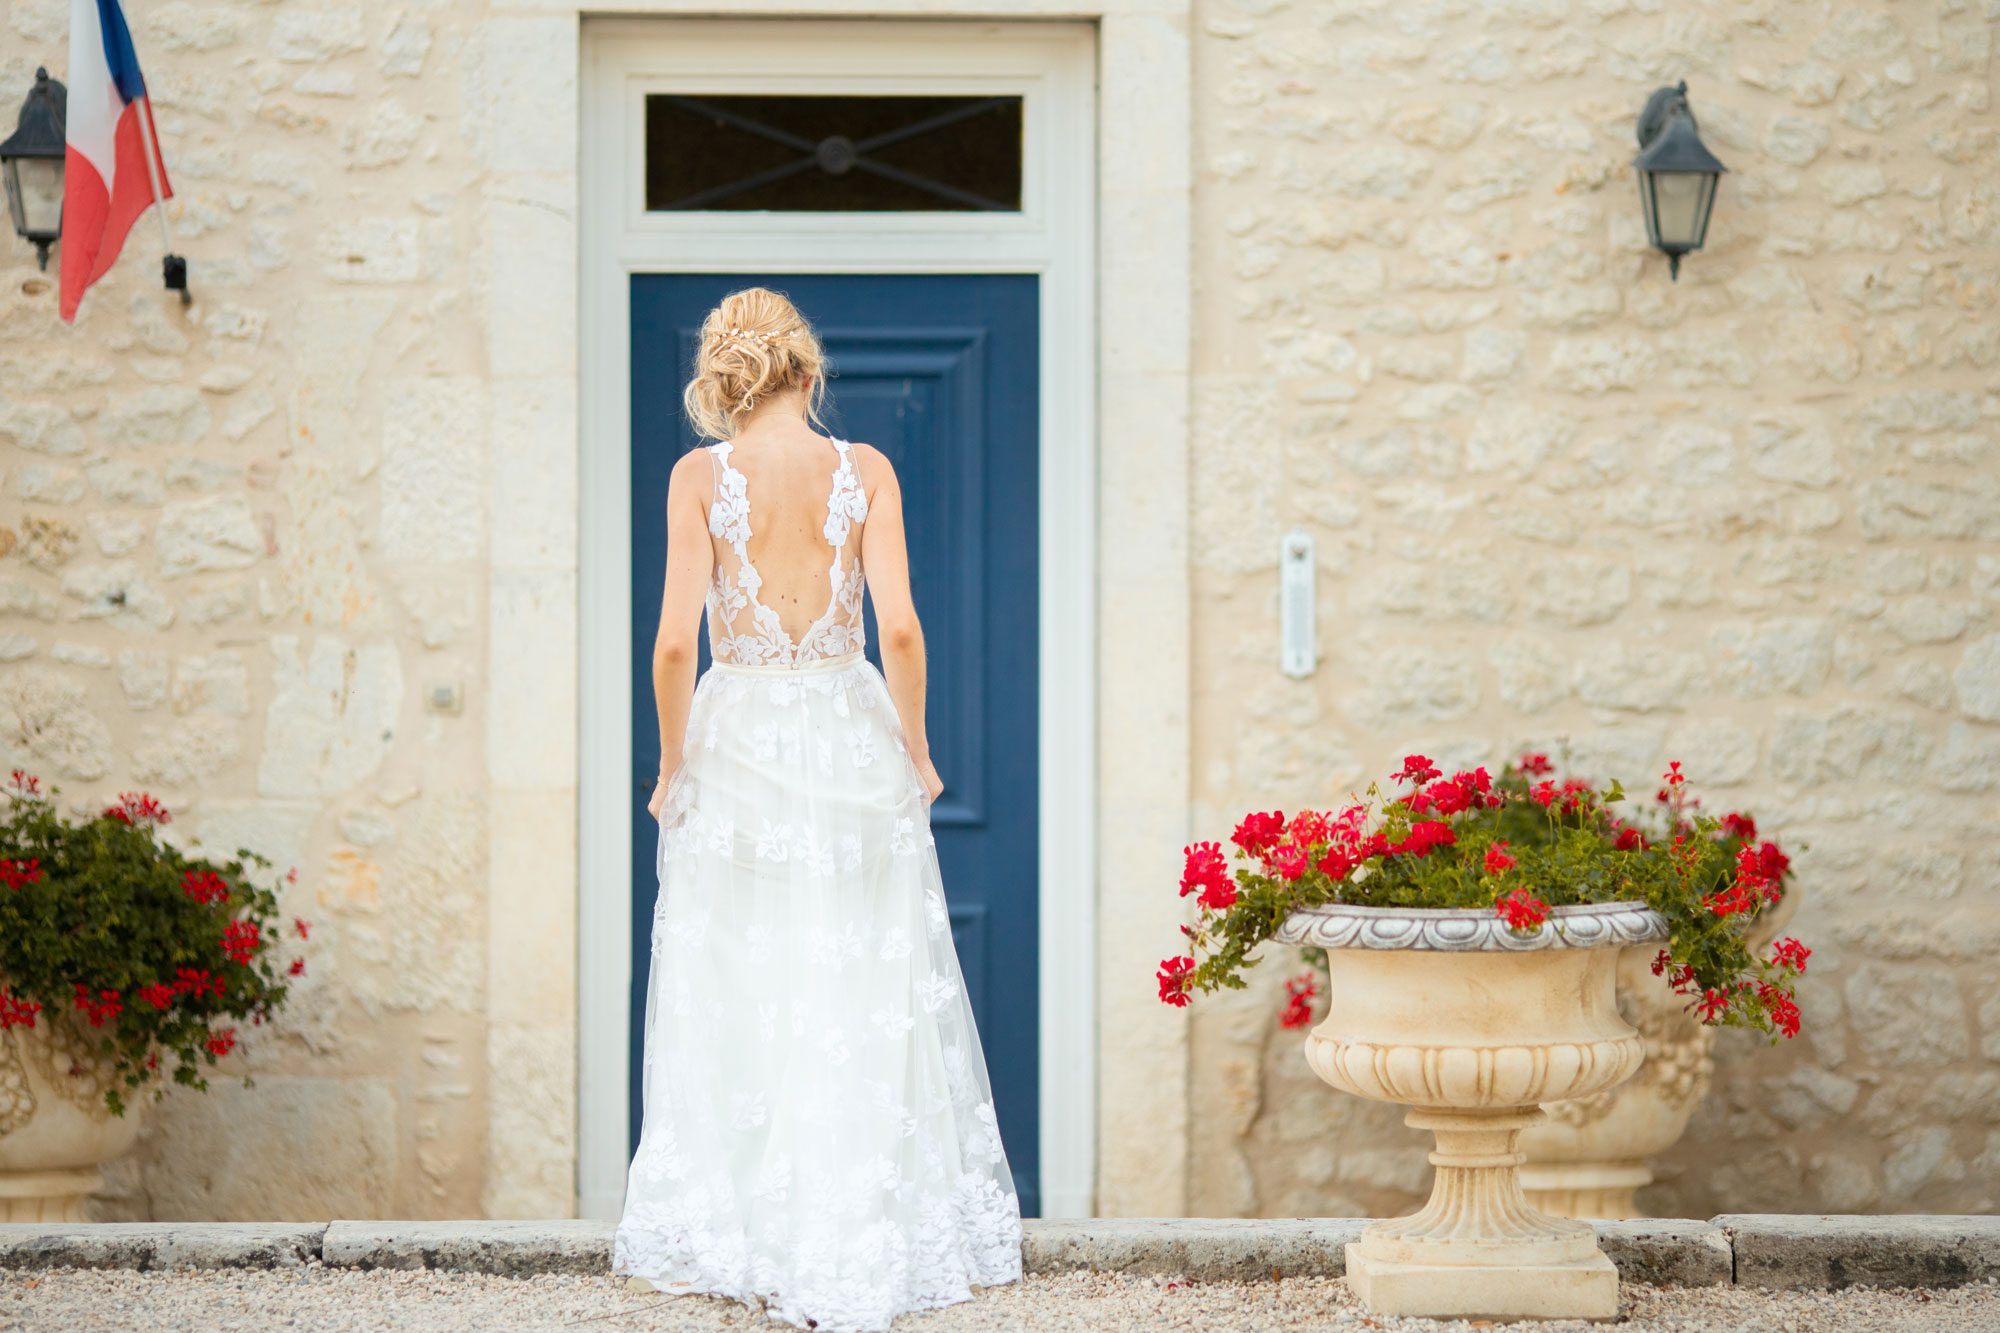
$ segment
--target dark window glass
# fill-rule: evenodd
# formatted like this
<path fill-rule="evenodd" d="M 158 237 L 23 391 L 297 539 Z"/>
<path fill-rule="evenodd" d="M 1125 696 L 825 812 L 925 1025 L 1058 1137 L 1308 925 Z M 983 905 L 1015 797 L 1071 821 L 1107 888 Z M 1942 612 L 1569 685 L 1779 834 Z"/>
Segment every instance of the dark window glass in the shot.
<path fill-rule="evenodd" d="M 646 205 L 649 210 L 892 211 L 1019 211 L 1021 204 L 1022 100 L 1019 96 L 771 96 L 650 94 L 646 99 Z"/>

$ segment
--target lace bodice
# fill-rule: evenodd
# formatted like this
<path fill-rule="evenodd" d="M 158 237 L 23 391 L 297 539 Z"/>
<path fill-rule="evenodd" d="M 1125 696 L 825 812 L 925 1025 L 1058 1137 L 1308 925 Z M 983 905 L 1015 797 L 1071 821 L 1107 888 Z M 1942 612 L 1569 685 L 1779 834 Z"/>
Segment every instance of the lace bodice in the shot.
<path fill-rule="evenodd" d="M 837 460 L 831 479 L 822 534 L 828 551 L 826 608 L 795 642 L 776 612 L 760 598 L 765 583 L 747 548 L 752 536 L 752 511 L 747 478 L 729 461 L 734 445 L 725 441 L 707 447 L 715 469 L 715 494 L 709 510 L 709 530 L 715 545 L 715 570 L 706 599 L 711 651 L 715 661 L 747 665 L 792 666 L 860 651 L 865 644 L 862 611 L 865 583 L 855 529 L 867 519 L 867 500 L 854 461 L 851 443 L 832 438 Z"/>

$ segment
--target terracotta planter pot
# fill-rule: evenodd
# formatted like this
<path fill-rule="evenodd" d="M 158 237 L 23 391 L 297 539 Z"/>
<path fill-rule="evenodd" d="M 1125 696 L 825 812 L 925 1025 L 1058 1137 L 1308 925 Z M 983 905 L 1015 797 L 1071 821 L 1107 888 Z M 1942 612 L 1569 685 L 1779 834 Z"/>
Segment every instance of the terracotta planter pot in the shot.
<path fill-rule="evenodd" d="M 112 1115 L 102 1100 L 113 1071 L 93 1058 L 87 1045 L 61 1019 L 51 1020 L 46 1009 L 35 1026 L 0 1032 L 0 1222 L 87 1221 L 86 1200 L 104 1185 L 98 1166 L 130 1150 L 141 1129 L 145 1097 L 130 1097 L 123 1117 Z"/>
<path fill-rule="evenodd" d="M 1306 1060 L 1323 1080 L 1343 1092 L 1411 1106 L 1405 1123 L 1436 1135 L 1434 1190 L 1427 1204 L 1412 1216 L 1373 1223 L 1346 1249 L 1347 1277 L 1364 1303 L 1377 1313 L 1448 1318 L 1613 1318 L 1617 1312 L 1617 1273 L 1586 1223 L 1548 1216 L 1527 1202 L 1518 1179 L 1520 1132 L 1545 1118 L 1539 1103 L 1592 1095 L 1629 1077 L 1642 1061 L 1642 1040 L 1615 1008 L 1615 971 L 1620 950 L 1665 936 L 1665 920 L 1639 903 L 1558 908 L 1541 930 L 1525 938 L 1511 934 L 1491 910 L 1448 911 L 1331 906 L 1297 912 L 1279 929 L 1278 939 L 1328 949 L 1330 989 L 1328 1017 L 1307 1035 Z"/>
<path fill-rule="evenodd" d="M 1715 1030 L 1698 1022 L 1686 1002 L 1650 971 L 1658 943 L 1626 949 L 1618 964 L 1619 1013 L 1638 1030 L 1645 1044 L 1645 1063 L 1634 1078 L 1588 1098 L 1546 1104 L 1547 1120 L 1524 1131 L 1520 1144 L 1528 1159 L 1519 1174 L 1530 1202 L 1547 1213 L 1574 1218 L 1627 1218 L 1644 1216 L 1635 1192 L 1655 1180 L 1651 1160 L 1677 1143 L 1710 1085 Z M 1796 884 L 1770 913 L 1756 921 L 1749 938 L 1753 948 L 1760 953 L 1775 940 L 1796 911 L 1800 892 Z"/>

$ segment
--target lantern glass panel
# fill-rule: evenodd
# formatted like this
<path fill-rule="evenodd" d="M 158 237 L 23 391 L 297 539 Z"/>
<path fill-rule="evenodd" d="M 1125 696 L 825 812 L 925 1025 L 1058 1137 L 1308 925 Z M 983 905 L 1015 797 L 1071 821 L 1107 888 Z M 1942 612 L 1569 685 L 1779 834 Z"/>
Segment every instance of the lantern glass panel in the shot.
<path fill-rule="evenodd" d="M 16 232 L 31 239 L 55 238 L 60 232 L 63 198 L 63 163 L 60 159 L 31 157 L 10 159 L 5 164 L 5 178 L 10 210 Z"/>
<path fill-rule="evenodd" d="M 1687 250 L 1699 247 L 1704 212 L 1703 203 L 1714 177 L 1706 173 L 1676 172 L 1655 172 L 1653 176 L 1656 222 L 1660 244 L 1666 248 Z"/>

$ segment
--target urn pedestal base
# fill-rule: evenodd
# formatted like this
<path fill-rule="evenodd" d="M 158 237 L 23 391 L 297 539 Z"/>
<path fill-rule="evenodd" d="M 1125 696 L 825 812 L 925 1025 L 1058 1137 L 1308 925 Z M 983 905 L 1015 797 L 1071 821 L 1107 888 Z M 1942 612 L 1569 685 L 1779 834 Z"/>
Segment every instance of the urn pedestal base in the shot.
<path fill-rule="evenodd" d="M 95 1167 L 33 1171 L 0 1171 L 0 1223 L 63 1222 L 88 1222 L 87 1202 L 104 1184 L 101 1173 Z"/>
<path fill-rule="evenodd" d="M 1534 1206 L 1553 1215 L 1572 1218 L 1623 1219 L 1645 1216 L 1636 1201 L 1636 1191 L 1654 1182 L 1654 1174 L 1648 1165 L 1589 1162 L 1562 1164 L 1539 1164 L 1531 1161 L 1522 1165 L 1520 1176 L 1524 1192 Z"/>
<path fill-rule="evenodd" d="M 1346 1249 L 1348 1282 L 1371 1311 L 1383 1314 L 1472 1319 L 1613 1319 L 1618 1313 L 1618 1275 L 1587 1224 L 1541 1213 L 1524 1197 L 1518 1177 L 1520 1131 L 1544 1119 L 1538 1106 L 1486 1110 L 1415 1109 L 1406 1115 L 1407 1125 L 1436 1135 L 1434 1191 L 1424 1207 L 1411 1216 L 1373 1223 Z"/>
<path fill-rule="evenodd" d="M 1346 1246 L 1347 1281 L 1370 1311 L 1388 1316 L 1420 1316 L 1438 1319 L 1497 1320 L 1562 1319 L 1613 1320 L 1618 1315 L 1618 1275 L 1611 1261 L 1601 1253 L 1575 1263 L 1477 1268 L 1373 1260 L 1358 1252 L 1359 1242 Z"/>

